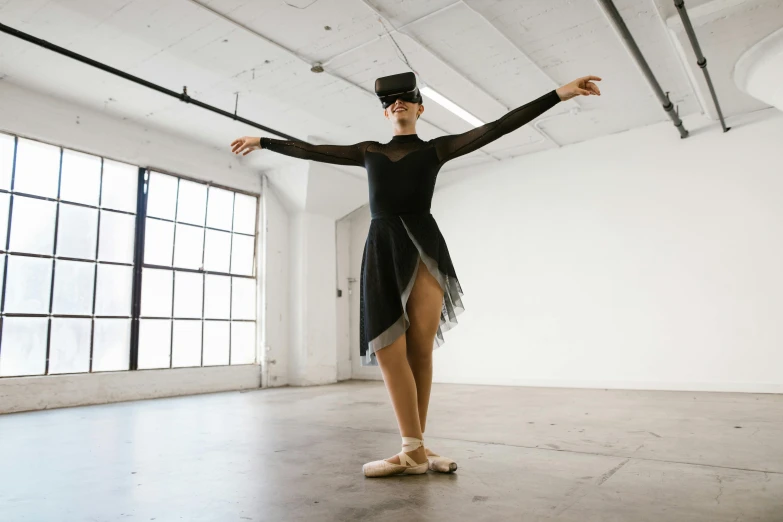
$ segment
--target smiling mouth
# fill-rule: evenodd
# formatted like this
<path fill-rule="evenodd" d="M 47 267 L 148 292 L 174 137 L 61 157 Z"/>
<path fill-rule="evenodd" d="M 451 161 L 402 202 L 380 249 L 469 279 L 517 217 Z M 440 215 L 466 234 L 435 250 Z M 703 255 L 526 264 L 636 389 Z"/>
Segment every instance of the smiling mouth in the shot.
<path fill-rule="evenodd" d="M 402 111 L 406 111 L 407 109 L 403 107 L 399 107 L 393 110 L 394 113 Z"/>

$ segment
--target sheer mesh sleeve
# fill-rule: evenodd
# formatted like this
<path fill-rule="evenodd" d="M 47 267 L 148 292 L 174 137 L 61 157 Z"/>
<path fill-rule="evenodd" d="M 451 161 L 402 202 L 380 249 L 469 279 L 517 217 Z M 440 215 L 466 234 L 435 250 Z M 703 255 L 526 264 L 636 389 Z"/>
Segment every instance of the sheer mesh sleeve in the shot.
<path fill-rule="evenodd" d="M 497 120 L 461 134 L 444 136 L 432 140 L 441 163 L 445 162 L 474 151 L 528 123 L 554 106 L 561 101 L 558 93 L 554 90 L 535 100 L 509 112 Z"/>
<path fill-rule="evenodd" d="M 372 142 L 363 142 L 352 145 L 343 146 L 335 145 L 314 145 L 303 141 L 281 140 L 263 137 L 260 141 L 262 149 L 266 149 L 296 158 L 334 164 L 357 166 L 364 167 L 364 157 L 366 149 Z"/>

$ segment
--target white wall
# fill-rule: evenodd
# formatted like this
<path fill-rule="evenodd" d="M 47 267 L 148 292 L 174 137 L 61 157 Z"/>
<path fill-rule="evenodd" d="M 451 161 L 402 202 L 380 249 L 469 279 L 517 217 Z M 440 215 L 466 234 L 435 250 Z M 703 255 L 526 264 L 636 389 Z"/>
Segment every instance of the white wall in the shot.
<path fill-rule="evenodd" d="M 441 382 L 512 385 L 730 391 L 783 392 L 783 269 L 783 155 L 783 115 L 770 109 L 730 123 L 732 130 L 724 135 L 714 123 L 700 130 L 701 118 L 685 122 L 693 136 L 682 141 L 668 122 L 556 150 L 534 154 L 475 171 L 475 175 L 436 192 L 432 210 L 446 239 L 465 294 L 466 309 L 455 330 L 446 333 L 446 344 L 435 352 L 435 381 Z M 353 246 L 366 231 L 366 215 L 354 213 Z M 360 261 L 360 250 L 352 251 L 353 271 Z"/>
<path fill-rule="evenodd" d="M 289 384 L 300 386 L 331 383 L 337 381 L 337 341 L 335 292 L 336 266 L 335 239 L 335 219 L 330 217 L 307 213 L 291 216 L 289 241 L 291 261 L 290 284 Z"/>
<path fill-rule="evenodd" d="M 261 179 L 257 170 L 244 166 L 238 158 L 226 151 L 220 151 L 186 138 L 117 118 L 24 89 L 4 81 L 0 81 L 0 130 L 121 161 L 140 166 L 160 169 L 192 178 L 207 181 L 242 190 L 260 193 Z"/>
<path fill-rule="evenodd" d="M 289 300 L 290 280 L 289 265 L 290 261 L 289 242 L 289 217 L 276 191 L 272 186 L 263 191 L 264 207 L 266 211 L 265 240 L 266 273 L 264 279 L 265 289 L 262 295 L 264 304 L 263 308 L 265 330 L 261 356 L 266 358 L 264 384 L 272 387 L 288 385 L 289 351 Z"/>
<path fill-rule="evenodd" d="M 289 361 L 288 384 L 301 386 L 332 383 L 350 377 L 350 352 L 345 341 L 347 309 L 343 304 L 348 300 L 335 297 L 339 279 L 338 270 L 347 272 L 347 267 L 337 265 L 338 237 L 337 220 L 367 200 L 367 186 L 364 178 L 321 163 L 301 162 L 303 170 L 295 168 L 273 174 L 270 179 L 279 185 L 290 214 L 289 237 L 290 256 L 289 341 Z M 341 229 L 339 241 L 346 242 L 345 229 Z M 342 317 L 338 328 L 338 314 Z"/>
<path fill-rule="evenodd" d="M 224 366 L 114 372 L 87 374 L 54 375 L 0 379 L 0 414 L 26 411 L 159 398 L 239 390 L 258 389 L 261 385 L 261 368 L 256 365 Z"/>
<path fill-rule="evenodd" d="M 336 288 L 341 290 L 341 295 L 336 300 L 337 377 L 338 381 L 350 379 L 352 375 L 351 361 L 352 357 L 351 350 L 350 291 L 351 285 L 348 280 L 350 276 L 350 255 L 351 221 L 347 219 L 342 219 L 336 222 L 336 243 L 337 267 Z"/>
<path fill-rule="evenodd" d="M 352 291 L 350 297 L 350 313 L 349 317 L 350 329 L 350 343 L 352 374 L 353 379 L 382 379 L 379 367 L 365 367 L 361 365 L 361 358 L 359 354 L 360 344 L 360 299 L 361 261 L 371 220 L 369 206 L 365 206 L 348 215 L 345 220 L 350 223 L 350 240 L 348 245 L 350 258 L 349 276 L 356 281 L 352 286 Z"/>

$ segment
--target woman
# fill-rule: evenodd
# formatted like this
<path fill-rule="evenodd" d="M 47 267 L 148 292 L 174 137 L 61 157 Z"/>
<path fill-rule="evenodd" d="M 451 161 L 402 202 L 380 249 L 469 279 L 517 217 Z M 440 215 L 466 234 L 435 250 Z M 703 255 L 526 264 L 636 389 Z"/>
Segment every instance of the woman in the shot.
<path fill-rule="evenodd" d="M 403 95 L 382 97 L 384 115 L 392 124 L 394 137 L 386 144 L 368 141 L 346 146 L 320 145 L 266 138 L 242 137 L 231 143 L 232 153 L 245 155 L 261 148 L 298 158 L 329 163 L 365 167 L 368 174 L 372 219 L 362 260 L 360 307 L 361 353 L 363 365 L 379 364 L 397 419 L 403 444 L 402 451 L 393 457 L 365 464 L 362 471 L 369 477 L 426 473 L 427 469 L 444 472 L 456 471 L 456 463 L 425 448 L 422 440 L 425 429 L 432 379 L 432 350 L 443 342 L 442 331 L 456 324 L 456 315 L 462 311 L 462 291 L 444 240 L 430 211 L 437 173 L 445 162 L 474 151 L 533 120 L 560 102 L 579 96 L 600 95 L 594 75 L 578 79 L 508 113 L 497 120 L 461 134 L 444 136 L 428 141 L 421 140 L 416 133 L 416 122 L 425 109 L 416 87 Z"/>

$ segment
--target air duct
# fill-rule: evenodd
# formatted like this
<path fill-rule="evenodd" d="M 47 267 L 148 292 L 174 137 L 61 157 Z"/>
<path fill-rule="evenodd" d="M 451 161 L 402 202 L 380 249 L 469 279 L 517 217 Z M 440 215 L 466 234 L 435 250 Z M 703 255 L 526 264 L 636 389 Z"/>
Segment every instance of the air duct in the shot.
<path fill-rule="evenodd" d="M 783 29 L 779 29 L 754 45 L 743 54 L 737 62 L 734 68 L 734 80 L 738 88 L 749 95 L 765 103 L 783 111 L 783 63 Z"/>

